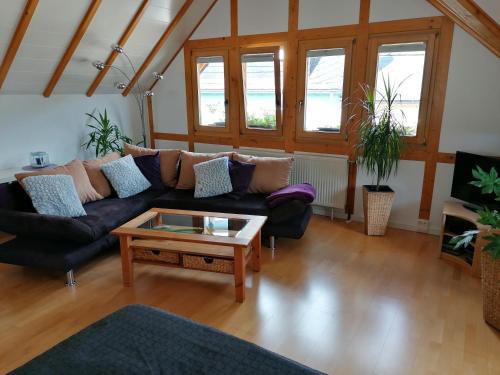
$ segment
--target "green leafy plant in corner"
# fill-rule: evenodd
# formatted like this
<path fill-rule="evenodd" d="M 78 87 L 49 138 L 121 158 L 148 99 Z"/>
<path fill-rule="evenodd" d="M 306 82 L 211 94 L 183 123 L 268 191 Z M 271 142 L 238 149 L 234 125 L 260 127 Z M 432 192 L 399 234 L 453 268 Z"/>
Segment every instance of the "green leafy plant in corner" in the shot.
<path fill-rule="evenodd" d="M 489 173 L 477 166 L 472 172 L 473 177 L 477 179 L 470 182 L 470 184 L 481 189 L 481 194 L 496 194 L 496 201 L 500 201 L 500 179 L 495 168 L 491 168 Z M 491 210 L 485 207 L 478 211 L 479 217 L 478 222 L 484 225 L 489 225 L 493 229 L 500 229 L 500 213 L 496 210 Z M 487 242 L 483 250 L 488 252 L 494 260 L 500 259 L 500 234 L 495 233 L 491 233 L 483 237 Z M 458 236 L 456 236 L 449 242 L 457 248 L 468 246 L 480 232 L 479 230 L 469 230 Z"/>
<path fill-rule="evenodd" d="M 403 147 L 403 138 L 407 133 L 403 122 L 405 118 L 403 111 L 400 121 L 397 115 L 396 102 L 399 96 L 398 91 L 401 85 L 391 84 L 390 78 L 383 77 L 383 89 L 379 90 L 372 88 L 368 85 L 362 86 L 364 97 L 362 102 L 362 106 L 366 114 L 365 119 L 361 122 L 359 130 L 359 140 L 357 144 L 357 158 L 358 164 L 370 174 L 376 176 L 376 189 L 378 192 L 382 181 L 386 181 L 392 173 L 396 174 Z"/>
<path fill-rule="evenodd" d="M 90 129 L 88 136 L 89 137 L 88 141 L 81 145 L 86 148 L 84 149 L 94 148 L 96 157 L 108 155 L 108 153 L 117 151 L 122 153 L 124 143 L 132 143 L 132 139 L 123 134 L 119 126 L 112 122 L 108 116 L 106 108 L 103 115 L 100 111 L 96 116 L 91 113 L 86 113 L 90 120 L 90 121 L 87 125 Z"/>

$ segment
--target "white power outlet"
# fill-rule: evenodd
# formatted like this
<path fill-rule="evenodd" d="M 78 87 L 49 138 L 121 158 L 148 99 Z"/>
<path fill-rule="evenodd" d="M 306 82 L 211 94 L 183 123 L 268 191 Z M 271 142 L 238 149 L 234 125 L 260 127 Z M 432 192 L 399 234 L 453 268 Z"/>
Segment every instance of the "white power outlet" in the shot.
<path fill-rule="evenodd" d="M 429 220 L 419 219 L 417 223 L 417 232 L 426 233 L 430 232 L 429 231 Z"/>

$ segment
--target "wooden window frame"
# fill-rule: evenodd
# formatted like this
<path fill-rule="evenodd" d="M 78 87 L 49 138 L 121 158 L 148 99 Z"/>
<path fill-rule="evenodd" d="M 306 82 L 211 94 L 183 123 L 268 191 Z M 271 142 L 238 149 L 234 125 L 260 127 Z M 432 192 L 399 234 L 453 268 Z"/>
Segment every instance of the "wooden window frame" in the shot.
<path fill-rule="evenodd" d="M 298 45 L 297 66 L 297 94 L 296 117 L 296 140 L 300 142 L 345 142 L 347 135 L 347 124 L 350 113 L 350 105 L 345 102 L 350 96 L 352 91 L 353 55 L 355 37 L 347 38 L 328 38 L 320 39 L 300 40 Z M 335 133 L 323 131 L 305 131 L 304 127 L 305 123 L 306 85 L 307 51 L 321 49 L 345 49 L 344 79 L 343 83 L 341 125 L 339 133 Z"/>
<path fill-rule="evenodd" d="M 405 137 L 405 142 L 417 147 L 425 147 L 429 138 L 431 107 L 431 103 L 433 96 L 433 90 L 437 56 L 438 33 L 434 30 L 429 31 L 420 31 L 408 33 L 403 32 L 399 33 L 391 33 L 374 35 L 370 36 L 369 41 L 367 68 L 367 82 L 371 87 L 375 87 L 378 64 L 378 51 L 380 46 L 386 44 L 393 44 L 419 42 L 426 42 L 426 50 L 422 86 L 420 98 L 420 104 L 418 121 L 416 135 Z"/>
<path fill-rule="evenodd" d="M 228 134 L 231 132 L 230 125 L 230 99 L 231 95 L 230 90 L 229 54 L 229 48 L 208 48 L 206 49 L 197 49 L 191 51 L 191 83 L 192 97 L 193 125 L 195 134 L 211 135 L 212 134 Z M 200 123 L 199 100 L 198 73 L 198 68 L 197 59 L 201 57 L 211 57 L 214 56 L 222 56 L 224 61 L 224 73 L 225 113 L 225 126 L 221 127 L 202 125 Z"/>
<path fill-rule="evenodd" d="M 238 77 L 240 88 L 240 95 L 239 99 L 240 107 L 240 135 L 254 135 L 276 137 L 281 137 L 283 134 L 283 93 L 281 85 L 281 63 L 279 57 L 279 52 L 282 46 L 278 45 L 274 45 L 272 46 L 250 47 L 241 47 L 239 50 L 239 58 Z M 242 56 L 246 54 L 265 54 L 271 52 L 274 56 L 275 92 L 276 102 L 276 129 L 267 129 L 249 128 L 247 127 L 245 91 Z"/>

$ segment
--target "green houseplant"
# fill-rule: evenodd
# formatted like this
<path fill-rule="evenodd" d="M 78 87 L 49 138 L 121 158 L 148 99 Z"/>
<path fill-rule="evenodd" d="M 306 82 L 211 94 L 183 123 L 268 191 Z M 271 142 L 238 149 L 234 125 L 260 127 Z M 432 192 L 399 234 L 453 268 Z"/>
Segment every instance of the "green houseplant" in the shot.
<path fill-rule="evenodd" d="M 500 212 L 484 207 L 478 211 L 479 218 L 478 223 L 492 227 L 488 231 L 471 230 L 453 238 L 450 242 L 457 248 L 468 245 L 476 239 L 483 251 L 481 255 L 483 302 L 483 313 L 485 321 L 500 331 Z M 482 194 L 494 195 L 496 200 L 500 202 L 500 179 L 495 168 L 491 168 L 489 174 L 478 166 L 472 172 L 474 179 L 469 183 L 480 189 Z"/>
<path fill-rule="evenodd" d="M 383 77 L 383 89 L 379 91 L 365 84 L 362 88 L 364 96 L 362 103 L 365 116 L 359 127 L 359 139 L 356 146 L 357 152 L 357 163 L 369 174 L 375 176 L 375 185 L 363 185 L 363 203 L 365 222 L 365 233 L 369 235 L 384 235 L 385 233 L 395 195 L 394 191 L 388 186 L 381 184 L 390 177 L 392 173 L 396 174 L 403 147 L 403 138 L 407 133 L 403 122 L 405 118 L 404 113 L 397 118 L 395 105 L 399 95 L 397 91 L 401 85 L 391 84 L 390 78 Z"/>
<path fill-rule="evenodd" d="M 93 147 L 95 150 L 95 157 L 104 156 L 111 152 L 117 151 L 122 153 L 123 147 L 123 143 L 132 143 L 131 139 L 122 133 L 122 131 L 118 125 L 112 122 L 108 116 L 106 108 L 103 113 L 98 112 L 97 116 L 92 113 L 86 113 L 90 120 L 87 125 L 90 130 L 88 136 L 89 140 L 82 145 L 86 149 Z"/>

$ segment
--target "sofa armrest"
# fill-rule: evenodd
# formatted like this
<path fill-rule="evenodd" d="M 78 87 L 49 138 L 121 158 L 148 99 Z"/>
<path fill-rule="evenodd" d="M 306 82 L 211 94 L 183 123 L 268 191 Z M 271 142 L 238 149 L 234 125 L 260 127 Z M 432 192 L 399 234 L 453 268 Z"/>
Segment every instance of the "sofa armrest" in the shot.
<path fill-rule="evenodd" d="M 0 230 L 14 235 L 55 240 L 67 240 L 78 243 L 84 244 L 91 243 L 106 234 L 99 222 L 99 218 L 91 215 L 82 217 L 77 219 L 48 215 L 44 215 L 35 213 L 1 209 L 0 212 Z"/>
<path fill-rule="evenodd" d="M 294 199 L 284 202 L 279 205 L 275 207 L 270 209 L 270 215 L 268 218 L 268 222 L 271 224 L 278 224 L 292 220 L 296 217 L 303 215 L 307 209 L 310 204 L 299 200 Z"/>

